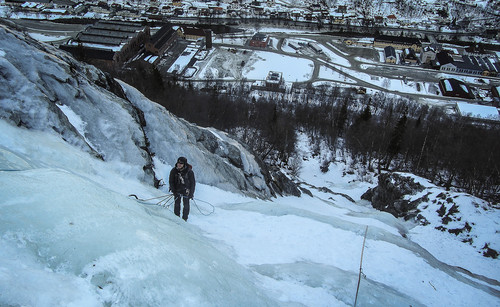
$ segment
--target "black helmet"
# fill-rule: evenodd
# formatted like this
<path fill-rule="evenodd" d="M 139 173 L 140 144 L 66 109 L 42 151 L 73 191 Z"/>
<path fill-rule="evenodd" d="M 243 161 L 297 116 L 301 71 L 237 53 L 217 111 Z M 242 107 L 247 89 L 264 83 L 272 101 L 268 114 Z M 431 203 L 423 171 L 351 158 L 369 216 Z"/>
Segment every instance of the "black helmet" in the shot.
<path fill-rule="evenodd" d="M 177 161 L 177 163 L 181 163 L 185 165 L 187 165 L 187 159 L 184 157 L 179 157 Z"/>

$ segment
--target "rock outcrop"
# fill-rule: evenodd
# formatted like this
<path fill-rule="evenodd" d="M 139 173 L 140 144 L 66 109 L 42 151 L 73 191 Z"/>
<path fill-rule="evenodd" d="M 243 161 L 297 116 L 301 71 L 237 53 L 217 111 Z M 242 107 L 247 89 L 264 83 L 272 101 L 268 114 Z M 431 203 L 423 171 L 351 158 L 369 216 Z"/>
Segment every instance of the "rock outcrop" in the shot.
<path fill-rule="evenodd" d="M 412 200 L 405 198 L 406 195 L 413 195 L 424 190 L 424 188 L 421 184 L 417 183 L 410 177 L 398 175 L 397 173 L 387 173 L 379 175 L 378 185 L 364 193 L 361 198 L 370 201 L 373 207 L 379 210 L 388 212 L 397 217 L 402 217 L 407 220 L 415 217 L 419 214 L 418 206 L 422 201 L 422 199 Z"/>

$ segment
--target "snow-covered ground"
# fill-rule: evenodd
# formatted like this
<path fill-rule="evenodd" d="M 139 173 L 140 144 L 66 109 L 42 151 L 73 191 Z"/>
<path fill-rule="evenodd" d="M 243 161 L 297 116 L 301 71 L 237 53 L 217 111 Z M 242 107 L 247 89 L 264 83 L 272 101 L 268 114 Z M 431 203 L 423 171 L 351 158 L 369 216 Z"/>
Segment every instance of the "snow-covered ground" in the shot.
<path fill-rule="evenodd" d="M 250 51 L 246 52 L 239 50 L 230 51 L 226 48 L 217 48 L 205 62 L 201 62 L 195 65 L 200 69 L 197 74 L 201 79 L 220 78 L 231 80 L 238 80 L 245 78 L 248 80 L 265 80 L 270 71 L 275 71 L 283 73 L 284 80 L 295 82 L 307 81 L 311 78 L 314 65 L 310 60 L 263 51 Z"/>
<path fill-rule="evenodd" d="M 227 38 L 218 41 L 228 44 L 235 43 L 235 48 L 217 47 L 205 60 L 199 61 L 195 64 L 197 72 L 192 79 L 220 79 L 231 81 L 244 79 L 249 80 L 264 80 L 270 71 L 282 72 L 285 82 L 328 81 L 332 82 L 332 86 L 344 86 L 349 85 L 366 87 L 371 85 L 378 88 L 383 88 L 387 91 L 398 94 L 408 93 L 435 96 L 439 98 L 441 94 L 437 89 L 437 83 L 413 81 L 384 77 L 366 73 L 365 69 L 375 67 L 376 60 L 356 57 L 355 60 L 361 62 L 358 69 L 353 68 L 351 56 L 335 47 L 332 43 L 328 43 L 328 47 L 317 43 L 311 38 L 284 39 L 280 50 L 291 55 L 289 56 L 277 53 L 275 48 L 259 51 L 241 49 L 237 48 L 245 44 L 247 37 L 243 39 L 237 38 Z M 316 63 L 300 56 L 317 56 L 307 44 L 314 43 L 322 50 L 323 57 L 316 57 Z M 356 79 L 366 83 L 360 85 Z M 318 73 L 314 75 L 316 65 Z"/>
<path fill-rule="evenodd" d="M 355 175 L 344 175 L 343 164 L 333 165 L 328 173 L 320 173 L 317 160 L 310 157 L 302 164 L 301 179 L 315 186 L 323 186 L 352 197 L 355 203 L 342 195 L 331 194 L 312 189 L 313 196 L 283 197 L 267 201 L 242 196 L 205 185 L 198 185 L 188 224 L 175 216 L 170 203 L 163 207 L 155 205 L 158 200 L 140 203 L 127 196 L 133 193 L 145 199 L 162 196 L 166 193 L 141 184 L 137 179 L 124 177 L 123 164 L 102 162 L 78 150 L 52 134 L 17 128 L 0 120 L 2 135 L 0 142 L 0 241 L 0 303 L 10 305 L 53 306 L 58 305 L 97 306 L 102 304 L 123 305 L 252 306 L 301 304 L 307 306 L 350 306 L 354 303 L 364 236 L 367 231 L 358 301 L 359 306 L 498 306 L 500 284 L 464 275 L 455 265 L 496 280 L 500 278 L 497 261 L 473 254 L 467 249 L 441 249 L 437 246 L 458 246 L 463 243 L 424 227 L 414 229 L 412 225 L 373 209 L 358 197 L 371 185 L 357 181 Z M 203 171 L 203 166 L 195 166 L 199 173 Z M 401 233 L 410 233 L 409 240 Z"/>
<path fill-rule="evenodd" d="M 361 182 L 356 174 L 350 174 L 342 161 L 331 165 L 327 173 L 320 173 L 320 159 L 311 157 L 308 139 L 300 138 L 301 166 L 299 178 L 314 196 L 286 197 L 263 200 L 244 196 L 236 191 L 231 192 L 206 184 L 198 184 L 188 223 L 173 215 L 166 188 L 155 190 L 137 175 L 144 163 L 118 155 L 103 162 L 74 142 L 72 146 L 52 130 L 38 131 L 21 128 L 0 120 L 0 298 L 0 305 L 49 306 L 352 306 L 356 296 L 358 279 L 361 275 L 358 299 L 358 306 L 500 306 L 500 272 L 498 260 L 484 257 L 470 244 L 461 242 L 463 237 L 434 229 L 432 225 L 418 226 L 374 209 L 359 197 L 377 182 L 369 173 Z M 123 131 L 137 131 L 116 104 L 129 105 L 103 89 L 94 89 L 92 79 L 71 75 L 65 57 L 36 52 L 29 44 L 16 42 L 2 31 L 1 66 L 9 83 L 5 82 L 0 103 L 14 107 L 11 112 L 28 107 L 34 124 L 37 112 L 48 112 L 37 102 L 47 102 L 47 96 L 57 97 L 67 122 L 87 142 L 99 132 L 113 132 L 109 139 L 100 138 L 100 148 L 111 153 L 130 153 L 135 147 L 122 142 Z M 217 170 L 221 166 L 199 156 L 210 156 L 190 133 L 182 133 L 180 121 L 127 85 L 120 83 L 131 103 L 144 112 L 147 125 L 145 129 L 155 155 L 156 173 L 165 176 L 176 157 L 171 145 L 182 146 L 185 155 L 198 157 L 199 164 L 193 166 L 198 177 L 214 183 L 225 180 Z M 480 200 L 470 201 L 470 196 L 450 194 L 468 220 L 475 223 L 476 244 L 488 243 L 494 250 L 499 250 L 498 210 L 491 210 Z M 435 215 L 434 204 L 430 202 L 423 213 L 431 223 Z M 307 77 L 309 62 L 304 62 L 298 76 Z M 429 185 L 431 193 L 437 199 L 442 190 Z M 245 170 L 258 167 L 244 159 Z M 130 193 L 150 201 L 139 202 L 131 198 Z M 92 134 L 95 120 L 104 123 Z M 212 134 L 222 139 L 224 134 L 207 129 Z M 114 130 L 120 124 L 129 129 Z M 89 70 L 88 75 L 98 74 L 95 70 Z M 12 50 L 20 50 L 17 58 Z M 465 222 L 455 220 L 453 226 Z M 326 187 L 332 192 L 314 187 Z"/>

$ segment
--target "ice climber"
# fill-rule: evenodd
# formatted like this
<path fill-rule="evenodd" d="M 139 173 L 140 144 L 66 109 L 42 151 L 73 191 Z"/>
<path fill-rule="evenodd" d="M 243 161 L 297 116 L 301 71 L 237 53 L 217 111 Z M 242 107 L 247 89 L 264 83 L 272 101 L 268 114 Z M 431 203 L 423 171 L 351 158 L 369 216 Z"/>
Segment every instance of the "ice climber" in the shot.
<path fill-rule="evenodd" d="M 192 166 L 187 163 L 187 159 L 184 157 L 179 157 L 175 166 L 171 171 L 169 177 L 169 189 L 174 195 L 175 202 L 174 203 L 174 214 L 180 217 L 180 208 L 181 198 L 183 201 L 183 205 L 182 218 L 187 221 L 190 209 L 190 199 L 192 199 L 194 195 L 195 189 L 195 178 L 194 173 L 192 170 Z"/>

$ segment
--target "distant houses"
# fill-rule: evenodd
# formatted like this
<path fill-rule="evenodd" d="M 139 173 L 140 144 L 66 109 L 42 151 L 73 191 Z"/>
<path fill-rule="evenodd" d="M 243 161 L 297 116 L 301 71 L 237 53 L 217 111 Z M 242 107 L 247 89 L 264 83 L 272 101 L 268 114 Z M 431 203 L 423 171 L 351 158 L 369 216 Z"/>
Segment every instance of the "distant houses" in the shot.
<path fill-rule="evenodd" d="M 384 50 L 384 61 L 387 63 L 396 64 L 417 65 L 424 64 L 428 67 L 432 67 L 441 71 L 481 76 L 500 76 L 500 61 L 497 55 L 485 52 L 481 45 L 475 45 L 461 49 L 444 49 L 441 44 L 433 43 L 423 46 L 419 39 L 400 36 L 394 36 L 380 35 L 374 39 L 368 38 L 346 38 L 343 42 L 348 46 L 368 47 L 381 48 Z"/>

